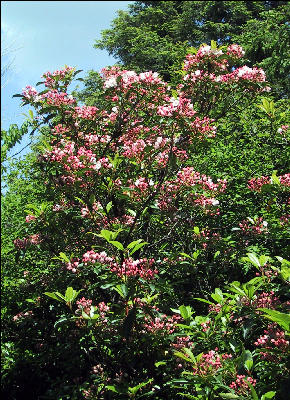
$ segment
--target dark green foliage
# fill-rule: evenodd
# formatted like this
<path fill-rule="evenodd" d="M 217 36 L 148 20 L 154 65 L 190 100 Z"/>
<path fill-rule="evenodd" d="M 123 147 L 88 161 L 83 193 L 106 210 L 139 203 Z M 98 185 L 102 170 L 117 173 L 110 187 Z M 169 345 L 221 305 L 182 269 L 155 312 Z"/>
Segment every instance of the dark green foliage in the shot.
<path fill-rule="evenodd" d="M 136 2 L 129 6 L 129 12 L 120 11 L 117 18 L 112 22 L 112 28 L 103 31 L 102 38 L 96 41 L 95 47 L 106 50 L 120 61 L 125 67 L 139 72 L 148 70 L 157 71 L 168 81 L 170 74 L 183 59 L 188 46 L 198 47 L 202 43 L 209 44 L 211 40 L 216 40 L 219 44 L 238 43 L 244 46 L 250 64 L 259 66 L 264 68 L 269 80 L 274 86 L 275 92 L 278 97 L 289 94 L 289 5 L 287 1 L 278 1 L 274 2 L 264 1 L 156 1 L 148 2 Z"/>

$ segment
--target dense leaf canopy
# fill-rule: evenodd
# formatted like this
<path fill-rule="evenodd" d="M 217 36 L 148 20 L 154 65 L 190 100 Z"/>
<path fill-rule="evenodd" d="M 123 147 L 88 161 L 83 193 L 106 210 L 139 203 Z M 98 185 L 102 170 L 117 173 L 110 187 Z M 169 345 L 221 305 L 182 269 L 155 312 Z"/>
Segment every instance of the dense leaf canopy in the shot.
<path fill-rule="evenodd" d="M 236 43 L 242 44 L 246 51 L 246 57 L 250 63 L 264 68 L 270 82 L 275 84 L 275 89 L 280 96 L 289 93 L 289 4 L 285 1 L 163 1 L 138 1 L 129 6 L 129 12 L 119 11 L 118 17 L 113 20 L 111 28 L 103 31 L 102 38 L 96 41 L 95 47 L 106 50 L 128 68 L 136 71 L 151 70 L 160 72 L 168 81 L 170 72 L 184 57 L 189 46 L 197 47 L 202 43 L 208 43 L 212 40 L 216 40 L 219 44 Z"/>

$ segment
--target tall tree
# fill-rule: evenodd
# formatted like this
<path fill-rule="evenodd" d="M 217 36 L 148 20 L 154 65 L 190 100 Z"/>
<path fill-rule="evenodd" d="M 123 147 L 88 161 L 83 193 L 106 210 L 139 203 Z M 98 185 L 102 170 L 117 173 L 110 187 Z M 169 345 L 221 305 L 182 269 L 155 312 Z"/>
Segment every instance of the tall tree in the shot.
<path fill-rule="evenodd" d="M 251 64 L 264 67 L 266 73 L 269 77 L 271 83 L 275 83 L 275 87 L 280 96 L 288 93 L 287 88 L 287 45 L 289 41 L 289 31 L 288 24 L 289 6 L 287 1 L 193 1 L 138 1 L 129 6 L 129 12 L 119 11 L 118 17 L 113 20 L 111 28 L 103 31 L 101 39 L 97 40 L 95 44 L 96 48 L 105 49 L 127 67 L 136 71 L 147 70 L 159 71 L 167 81 L 170 76 L 170 71 L 176 68 L 176 62 L 181 61 L 186 53 L 188 46 L 198 46 L 202 43 L 208 43 L 212 40 L 216 40 L 219 44 L 242 43 L 246 51 L 246 56 Z M 283 67 L 280 71 L 277 66 Z"/>

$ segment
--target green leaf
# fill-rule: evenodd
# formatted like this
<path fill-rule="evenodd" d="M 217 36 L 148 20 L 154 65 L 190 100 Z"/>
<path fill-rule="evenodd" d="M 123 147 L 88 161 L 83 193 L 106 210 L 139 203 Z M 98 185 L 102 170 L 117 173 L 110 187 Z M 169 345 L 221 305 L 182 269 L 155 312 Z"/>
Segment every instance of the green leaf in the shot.
<path fill-rule="evenodd" d="M 74 290 L 72 287 L 68 287 L 66 290 L 65 297 L 66 301 L 70 303 L 71 303 L 75 300 L 78 295 L 82 290 L 82 289 L 79 291 Z"/>
<path fill-rule="evenodd" d="M 271 177 L 272 183 L 278 185 L 280 185 L 280 181 L 276 174 L 277 172 L 278 171 L 274 171 Z"/>
<path fill-rule="evenodd" d="M 257 267 L 257 269 L 260 269 L 261 266 L 259 260 L 255 254 L 253 253 L 247 253 L 248 258 L 249 260 L 253 265 Z"/>
<path fill-rule="evenodd" d="M 157 362 L 154 364 L 157 368 L 162 365 L 166 365 L 166 362 L 162 361 L 158 362 Z"/>
<path fill-rule="evenodd" d="M 112 238 L 112 233 L 114 233 L 108 230 L 101 230 L 100 236 L 107 240 L 108 241 L 110 241 Z"/>
<path fill-rule="evenodd" d="M 65 253 L 61 252 L 59 254 L 60 258 L 64 260 L 65 262 L 69 263 L 70 261 L 68 257 L 67 257 Z"/>
<path fill-rule="evenodd" d="M 214 303 L 205 299 L 201 298 L 193 298 L 195 299 L 202 302 L 213 305 Z"/>
<path fill-rule="evenodd" d="M 148 380 L 149 381 L 143 382 L 133 387 L 129 387 L 128 390 L 129 388 L 130 393 L 135 394 L 136 394 L 139 389 L 145 386 L 153 381 L 153 378 L 151 378 Z"/>
<path fill-rule="evenodd" d="M 130 243 L 127 247 L 127 249 L 135 248 L 134 247 L 134 246 L 140 243 L 141 241 L 142 243 L 142 239 L 137 239 L 139 240 L 136 240 Z"/>
<path fill-rule="evenodd" d="M 122 251 L 123 251 L 125 250 L 123 246 L 120 242 L 116 241 L 109 241 L 109 243 L 116 247 L 118 249 Z"/>
<path fill-rule="evenodd" d="M 186 320 L 190 318 L 193 313 L 193 312 L 190 306 L 185 306 L 183 305 L 179 307 L 180 315 Z"/>
<path fill-rule="evenodd" d="M 107 389 L 116 393 L 121 393 L 117 390 L 116 386 L 112 385 L 107 385 L 106 388 Z"/>
<path fill-rule="evenodd" d="M 112 201 L 110 202 L 106 205 L 106 210 L 108 214 L 111 209 L 113 205 Z"/>
<path fill-rule="evenodd" d="M 288 332 L 289 332 L 290 322 L 290 315 L 288 314 L 279 312 L 275 310 L 263 308 L 259 308 L 257 309 L 265 313 L 263 316 L 278 324 L 284 329 Z"/>
<path fill-rule="evenodd" d="M 252 354 L 249 350 L 245 350 L 247 351 L 244 351 L 243 355 L 244 361 L 244 365 L 247 370 L 247 371 L 251 371 L 251 370 L 253 366 L 253 359 Z"/>
<path fill-rule="evenodd" d="M 184 360 L 188 362 L 190 362 L 190 361 L 189 357 L 185 356 L 182 352 L 178 351 L 176 352 L 174 352 L 174 354 L 175 356 Z"/>
<path fill-rule="evenodd" d="M 132 255 L 138 250 L 144 246 L 148 244 L 148 242 L 143 242 L 138 244 L 131 250 L 130 255 Z"/>
<path fill-rule="evenodd" d="M 215 293 L 212 293 L 211 296 L 217 303 L 221 303 L 223 300 L 223 295 L 222 291 L 218 288 L 216 288 L 215 291 Z"/>
<path fill-rule="evenodd" d="M 128 289 L 126 285 L 124 284 L 120 284 L 122 285 L 118 285 L 112 289 L 116 290 L 114 291 L 117 291 L 122 298 L 126 298 L 128 294 Z"/>
<path fill-rule="evenodd" d="M 223 399 L 230 399 L 228 400 L 234 399 L 232 400 L 237 399 L 241 399 L 241 397 L 233 393 L 219 393 L 219 396 Z"/>
<path fill-rule="evenodd" d="M 47 296 L 52 298 L 58 301 L 59 301 L 63 302 L 62 301 L 66 302 L 65 297 L 58 292 L 45 292 L 44 294 Z"/>
<path fill-rule="evenodd" d="M 268 392 L 263 395 L 262 394 L 261 400 L 264 400 L 271 399 L 275 396 L 276 392 L 272 391 L 270 391 Z"/>
<path fill-rule="evenodd" d="M 259 400 L 258 396 L 253 386 L 249 381 L 245 380 L 245 381 L 248 385 L 250 387 L 252 398 L 254 400 Z"/>

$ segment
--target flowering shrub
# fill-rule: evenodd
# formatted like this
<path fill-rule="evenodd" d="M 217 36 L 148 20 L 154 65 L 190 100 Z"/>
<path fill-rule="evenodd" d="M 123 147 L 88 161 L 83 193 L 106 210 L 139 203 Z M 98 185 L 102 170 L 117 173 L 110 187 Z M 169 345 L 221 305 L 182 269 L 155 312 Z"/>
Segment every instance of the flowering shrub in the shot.
<path fill-rule="evenodd" d="M 207 163 L 198 158 L 218 141 L 219 130 L 226 130 L 232 122 L 224 119 L 224 112 L 238 113 L 237 105 L 246 110 L 255 97 L 268 91 L 265 74 L 261 69 L 237 65 L 244 52 L 239 45 L 219 48 L 213 42 L 187 56 L 180 74 L 181 80 L 172 88 L 153 71 L 138 73 L 114 67 L 102 69 L 100 76 L 99 101 L 96 105 L 81 104 L 67 90 L 78 71 L 70 67 L 43 75 L 46 90 L 39 93 L 32 87 L 25 88 L 21 96 L 23 104 L 34 106 L 38 115 L 38 127 L 44 125 L 43 145 L 38 148 L 36 166 L 45 187 L 42 205 L 31 204 L 26 207 L 25 227 L 13 241 L 20 266 L 27 270 L 28 259 L 32 269 L 18 284 L 26 295 L 33 289 L 38 296 L 28 299 L 32 306 L 30 311 L 15 309 L 14 316 L 8 321 L 12 330 L 24 321 L 29 330 L 29 338 L 17 334 L 19 348 L 35 345 L 28 359 L 21 355 L 28 365 L 34 357 L 43 367 L 47 377 L 46 398 L 141 398 L 145 396 L 158 399 L 186 397 L 198 399 L 235 398 L 249 399 L 279 390 L 287 371 L 285 355 L 288 331 L 284 306 L 289 267 L 285 258 L 256 257 L 270 241 L 266 254 L 282 249 L 270 237 L 279 229 L 284 232 L 286 195 L 289 185 L 289 174 L 282 172 L 278 178 L 274 171 L 272 177 L 232 176 L 221 169 L 209 173 Z M 237 196 L 234 179 L 242 180 L 244 202 L 232 202 Z M 267 315 L 274 323 L 265 332 Z M 281 372 L 277 372 L 274 359 L 280 363 Z M 216 286 L 226 285 L 224 292 Z M 248 253 L 248 259 L 240 259 Z"/>

